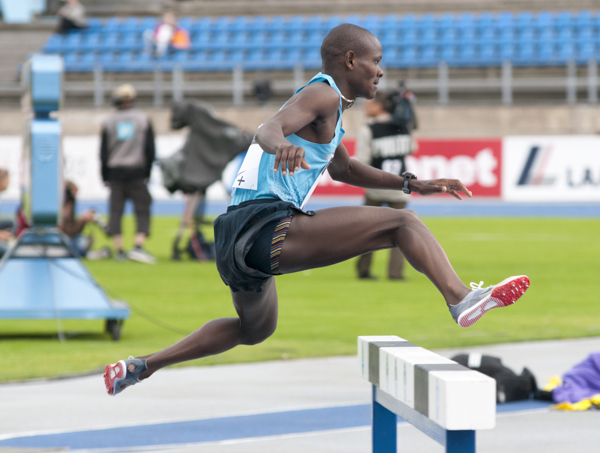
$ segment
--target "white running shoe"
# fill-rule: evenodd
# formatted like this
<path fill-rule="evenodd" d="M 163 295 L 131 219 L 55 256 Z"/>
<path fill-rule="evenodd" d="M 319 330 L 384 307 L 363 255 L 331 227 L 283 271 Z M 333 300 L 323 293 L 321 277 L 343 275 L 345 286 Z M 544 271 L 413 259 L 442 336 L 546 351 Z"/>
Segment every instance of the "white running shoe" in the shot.
<path fill-rule="evenodd" d="M 155 264 L 157 259 L 144 249 L 140 247 L 136 247 L 128 252 L 127 256 L 130 260 L 137 261 L 142 263 L 151 264 Z"/>
<path fill-rule="evenodd" d="M 472 291 L 458 304 L 453 306 L 449 306 L 450 311 L 454 320 L 462 327 L 469 327 L 479 320 L 482 316 L 490 310 L 499 307 L 505 307 L 513 304 L 523 295 L 529 286 L 530 280 L 526 275 L 509 277 L 498 284 L 483 289 L 483 280 L 479 284 L 471 283 Z"/>

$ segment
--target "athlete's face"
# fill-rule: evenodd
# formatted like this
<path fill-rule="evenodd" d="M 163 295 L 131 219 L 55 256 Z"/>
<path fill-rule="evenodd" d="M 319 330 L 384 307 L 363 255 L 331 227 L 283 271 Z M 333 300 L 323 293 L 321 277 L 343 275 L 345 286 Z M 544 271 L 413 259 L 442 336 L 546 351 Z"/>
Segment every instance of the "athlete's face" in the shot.
<path fill-rule="evenodd" d="M 355 76 L 357 96 L 371 99 L 375 96 L 380 78 L 384 75 L 379 65 L 382 57 L 382 48 L 380 42 L 373 36 L 365 42 L 364 47 L 355 57 Z"/>

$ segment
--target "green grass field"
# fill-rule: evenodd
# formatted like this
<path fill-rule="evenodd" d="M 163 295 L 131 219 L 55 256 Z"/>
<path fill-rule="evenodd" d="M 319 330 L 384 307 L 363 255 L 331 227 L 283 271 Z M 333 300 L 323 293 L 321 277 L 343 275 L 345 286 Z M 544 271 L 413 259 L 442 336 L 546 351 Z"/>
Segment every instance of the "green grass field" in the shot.
<path fill-rule="evenodd" d="M 376 281 L 357 281 L 353 261 L 326 268 L 278 277 L 277 284 L 280 302 L 279 326 L 274 336 L 258 346 L 237 348 L 224 354 L 185 364 L 200 365 L 354 354 L 357 335 L 396 334 L 426 348 L 461 347 L 493 343 L 600 335 L 600 304 L 595 286 L 600 262 L 600 220 L 425 218 L 426 223 L 444 246 L 455 268 L 465 283 L 483 280 L 487 286 L 512 275 L 527 274 L 531 279 L 531 288 L 517 304 L 506 309 L 493 311 L 471 328 L 463 329 L 454 324 L 440 295 L 424 276 L 408 267 L 406 282 Z M 111 296 L 128 302 L 132 309 L 131 318 L 125 322 L 121 339 L 115 343 L 103 331 L 103 321 L 70 320 L 61 322 L 68 338 L 63 343 L 58 338 L 56 321 L 0 320 L 0 381 L 6 381 L 97 372 L 107 364 L 132 355 L 147 354 L 170 345 L 212 318 L 234 315 L 228 288 L 222 284 L 213 262 L 169 261 L 169 248 L 178 220 L 174 218 L 155 218 L 148 248 L 159 257 L 159 263 L 153 266 L 130 262 L 86 262 L 90 271 Z M 376 253 L 373 273 L 384 277 L 388 251 Z M 132 219 L 127 219 L 128 237 L 132 235 Z"/>

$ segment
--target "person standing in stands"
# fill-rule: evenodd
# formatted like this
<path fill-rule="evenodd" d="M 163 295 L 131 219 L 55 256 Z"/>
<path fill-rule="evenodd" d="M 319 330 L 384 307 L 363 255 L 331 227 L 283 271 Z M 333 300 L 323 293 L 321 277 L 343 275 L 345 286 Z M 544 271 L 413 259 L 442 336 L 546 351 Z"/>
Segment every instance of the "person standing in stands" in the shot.
<path fill-rule="evenodd" d="M 79 0 L 66 0 L 66 4 L 60 8 L 57 14 L 59 17 L 59 22 L 57 30 L 57 33 L 65 34 L 72 30 L 86 29 L 87 27 L 85 15 L 85 9 Z"/>
<path fill-rule="evenodd" d="M 154 57 L 160 57 L 166 54 L 170 47 L 177 49 L 187 49 L 190 45 L 189 33 L 177 24 L 176 18 L 173 13 L 168 12 L 163 15 L 162 21 L 158 24 L 154 30 L 146 30 L 144 37 L 146 51 L 153 50 Z"/>
<path fill-rule="evenodd" d="M 406 170 L 405 165 L 405 156 L 413 153 L 416 147 L 408 125 L 401 121 L 394 121 L 392 114 L 396 107 L 396 93 L 389 94 L 382 90 L 378 90 L 374 98 L 365 100 L 365 114 L 374 121 L 362 127 L 358 132 L 356 159 L 361 162 L 400 177 Z M 404 209 L 410 196 L 399 190 L 366 189 L 364 206 L 381 206 L 386 205 L 394 209 Z M 404 280 L 404 256 L 399 248 L 391 248 L 388 266 L 388 279 L 393 280 Z M 360 256 L 357 261 L 357 273 L 359 279 L 378 279 L 370 272 L 373 253 L 369 252 Z"/>
<path fill-rule="evenodd" d="M 153 162 L 155 158 L 155 145 L 153 128 L 150 119 L 144 112 L 133 108 L 134 101 L 137 95 L 135 88 L 128 83 L 118 87 L 113 94 L 113 102 L 117 110 L 114 114 L 105 120 L 102 126 L 100 154 L 103 181 L 110 189 L 110 218 L 106 234 L 113 237 L 116 252 L 115 259 L 122 260 L 130 259 L 150 264 L 155 264 L 155 258 L 142 247 L 149 234 L 151 196 L 147 187 Z M 121 224 L 126 199 L 131 199 L 134 205 L 137 227 L 133 248 L 127 255 L 124 251 Z"/>

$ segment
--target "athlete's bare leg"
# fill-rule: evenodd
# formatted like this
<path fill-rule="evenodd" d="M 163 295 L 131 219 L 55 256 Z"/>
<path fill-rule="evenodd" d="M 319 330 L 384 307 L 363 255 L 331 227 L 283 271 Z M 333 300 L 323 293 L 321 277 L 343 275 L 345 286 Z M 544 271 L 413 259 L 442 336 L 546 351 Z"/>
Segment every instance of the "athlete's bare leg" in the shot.
<path fill-rule="evenodd" d="M 221 353 L 241 344 L 250 345 L 260 343 L 274 333 L 277 324 L 278 302 L 274 278 L 270 278 L 265 284 L 262 292 L 231 292 L 234 305 L 239 317 L 221 318 L 210 321 L 180 341 L 169 347 L 156 353 L 146 356 L 148 369 L 140 375 L 140 379 L 145 379 L 161 368 L 178 363 Z"/>
<path fill-rule="evenodd" d="M 401 250 L 410 264 L 418 271 L 424 273 L 440 291 L 449 306 L 459 303 L 470 291 L 459 278 L 440 244 L 414 211 L 375 207 L 361 206 L 359 207 L 340 207 L 321 210 L 314 216 L 298 215 L 294 216 L 283 245 L 280 257 L 279 272 L 288 273 L 334 264 L 371 251 L 395 247 Z"/>

